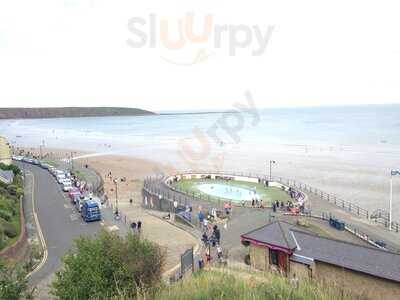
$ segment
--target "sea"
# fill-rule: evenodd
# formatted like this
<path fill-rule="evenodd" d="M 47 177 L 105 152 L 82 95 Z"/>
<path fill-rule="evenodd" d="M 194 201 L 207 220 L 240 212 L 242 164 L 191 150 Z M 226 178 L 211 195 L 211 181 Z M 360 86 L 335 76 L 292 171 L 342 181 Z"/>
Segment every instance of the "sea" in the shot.
<path fill-rule="evenodd" d="M 357 155 L 384 155 L 400 159 L 400 105 L 370 105 L 366 106 L 326 107 L 267 109 L 260 109 L 252 111 L 232 111 L 227 113 L 176 114 L 129 117 L 101 117 L 46 119 L 8 120 L 0 120 L 0 134 L 6 137 L 12 145 L 37 147 L 41 145 L 53 148 L 77 149 L 99 153 L 115 153 L 153 159 L 172 156 L 187 148 L 199 153 L 209 150 L 231 152 L 239 156 L 250 153 L 257 159 L 265 150 L 304 155 L 329 155 L 329 153 L 345 152 Z"/>

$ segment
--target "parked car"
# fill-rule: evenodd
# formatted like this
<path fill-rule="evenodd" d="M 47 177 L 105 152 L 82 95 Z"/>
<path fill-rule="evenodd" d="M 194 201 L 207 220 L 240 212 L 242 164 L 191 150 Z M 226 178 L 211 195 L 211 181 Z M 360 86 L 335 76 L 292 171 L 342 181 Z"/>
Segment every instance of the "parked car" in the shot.
<path fill-rule="evenodd" d="M 64 182 L 63 185 L 63 191 L 65 192 L 69 192 L 72 188 L 73 190 L 73 186 L 71 182 Z"/>
<path fill-rule="evenodd" d="M 56 178 L 58 183 L 60 184 L 64 183 L 63 182 L 66 178 L 64 174 L 57 174 Z"/>

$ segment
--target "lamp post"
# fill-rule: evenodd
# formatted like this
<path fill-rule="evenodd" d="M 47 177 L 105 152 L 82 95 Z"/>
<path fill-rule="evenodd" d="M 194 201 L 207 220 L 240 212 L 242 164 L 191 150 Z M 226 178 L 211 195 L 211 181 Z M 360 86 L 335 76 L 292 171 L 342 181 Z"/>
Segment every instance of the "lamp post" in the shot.
<path fill-rule="evenodd" d="M 115 179 L 114 180 L 115 188 L 116 204 L 115 211 L 115 215 L 118 215 L 119 214 L 118 205 L 118 188 L 117 181 L 119 180 Z"/>
<path fill-rule="evenodd" d="M 269 181 L 272 181 L 272 164 L 276 164 L 276 161 L 274 160 L 270 160 L 269 163 Z"/>
<path fill-rule="evenodd" d="M 390 183 L 390 191 L 389 208 L 389 230 L 393 229 L 392 228 L 392 210 L 393 192 L 393 177 L 396 176 L 400 176 L 400 169 L 393 169 L 391 170 Z"/>
<path fill-rule="evenodd" d="M 71 169 L 72 173 L 74 170 L 74 152 L 71 152 L 70 155 Z"/>

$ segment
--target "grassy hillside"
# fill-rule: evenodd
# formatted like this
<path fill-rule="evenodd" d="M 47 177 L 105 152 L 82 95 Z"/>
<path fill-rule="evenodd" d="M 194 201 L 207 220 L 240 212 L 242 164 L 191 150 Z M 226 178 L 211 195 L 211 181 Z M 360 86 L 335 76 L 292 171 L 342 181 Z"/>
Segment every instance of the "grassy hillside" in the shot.
<path fill-rule="evenodd" d="M 135 108 L 128 108 L 106 107 L 63 107 L 59 108 L 0 108 L 0 119 L 18 119 L 41 118 L 55 118 L 78 117 L 87 117 L 110 116 L 130 116 L 153 115 L 154 113 L 152 112 Z"/>
<path fill-rule="evenodd" d="M 19 198 L 23 192 L 22 185 L 23 187 L 22 179 L 19 174 L 19 170 L 15 167 L 15 174 L 17 174 L 14 178 L 13 184 L 7 185 L 1 182 L 0 183 L 0 250 L 14 243 L 18 238 L 21 229 L 20 218 L 20 203 Z M 1 168 L 5 168 L 5 166 L 0 166 Z"/>
<path fill-rule="evenodd" d="M 184 300 L 189 299 L 202 300 L 210 299 L 229 300 L 233 299 L 242 300 L 252 300 L 261 299 L 265 300 L 280 299 L 313 300 L 361 299 L 341 292 L 341 291 L 326 287 L 318 286 L 310 282 L 300 282 L 299 287 L 294 287 L 288 280 L 276 275 L 256 275 L 237 272 L 235 276 L 231 274 L 214 271 L 197 273 L 193 278 L 190 278 L 180 283 L 162 289 L 154 298 L 157 300 Z"/>

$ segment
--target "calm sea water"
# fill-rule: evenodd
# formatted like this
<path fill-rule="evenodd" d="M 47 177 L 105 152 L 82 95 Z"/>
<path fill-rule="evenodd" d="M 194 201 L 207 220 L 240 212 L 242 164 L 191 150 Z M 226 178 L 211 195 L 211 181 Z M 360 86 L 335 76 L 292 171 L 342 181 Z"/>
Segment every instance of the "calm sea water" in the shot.
<path fill-rule="evenodd" d="M 231 158 L 254 159 L 262 157 L 265 152 L 289 153 L 297 155 L 336 155 L 340 153 L 377 156 L 382 155 L 395 159 L 400 158 L 400 105 L 381 105 L 375 106 L 334 107 L 287 109 L 263 109 L 258 111 L 261 120 L 255 125 L 253 115 L 248 113 L 240 113 L 236 115 L 216 114 L 144 116 L 138 117 L 111 117 L 21 120 L 8 120 L 0 121 L 0 134 L 5 136 L 16 146 L 38 146 L 43 143 L 48 147 L 79 149 L 101 153 L 118 153 L 159 160 L 168 158 L 174 160 L 183 154 L 190 160 L 201 160 L 195 153 L 218 152 L 228 154 Z M 210 132 L 216 132 L 219 139 L 217 141 Z"/>

